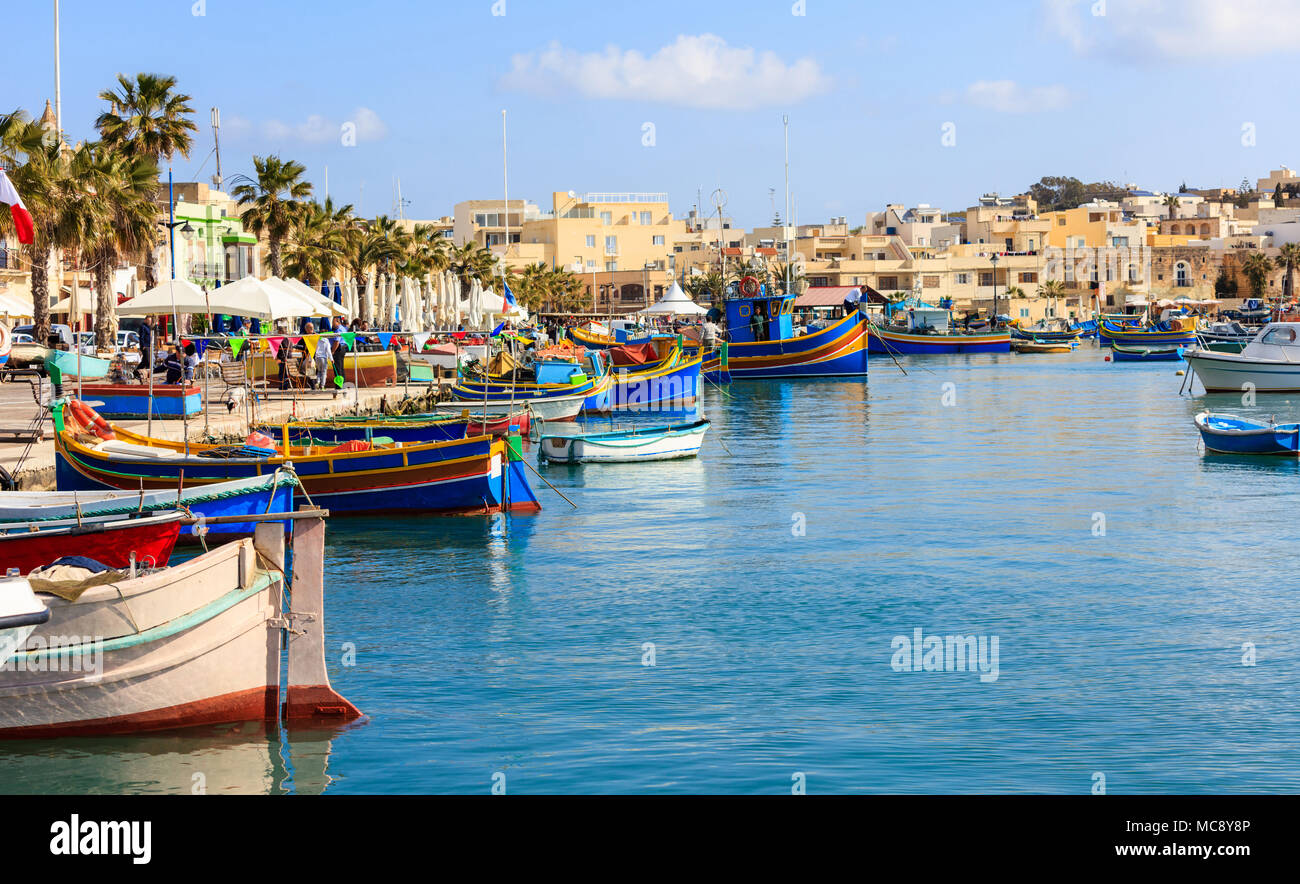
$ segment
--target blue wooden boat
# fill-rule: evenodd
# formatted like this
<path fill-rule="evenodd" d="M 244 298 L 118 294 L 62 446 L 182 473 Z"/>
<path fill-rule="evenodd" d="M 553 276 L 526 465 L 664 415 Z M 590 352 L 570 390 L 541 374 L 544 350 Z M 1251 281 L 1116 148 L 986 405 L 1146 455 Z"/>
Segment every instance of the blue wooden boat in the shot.
<path fill-rule="evenodd" d="M 153 386 L 152 411 L 150 405 L 150 389 L 148 385 L 130 384 L 83 384 L 80 392 L 85 400 L 99 402 L 95 409 L 106 418 L 129 419 L 144 419 L 150 416 L 163 419 L 171 419 L 191 417 L 201 413 L 203 409 L 202 392 L 198 386 L 158 385 Z"/>
<path fill-rule="evenodd" d="M 682 410 L 692 408 L 697 401 L 703 358 L 698 352 L 687 356 L 677 345 L 675 338 L 655 338 L 668 351 L 665 356 L 640 366 L 622 366 L 612 369 L 613 384 L 611 396 L 611 409 L 627 411 L 656 410 Z M 610 351 L 612 358 L 620 351 L 616 348 Z"/>
<path fill-rule="evenodd" d="M 752 296 L 728 298 L 725 303 L 729 341 L 724 349 L 712 350 L 704 354 L 704 377 L 715 383 L 748 379 L 833 377 L 866 378 L 868 371 L 868 319 L 865 313 L 855 310 L 824 328 L 804 335 L 794 336 L 792 314 L 795 295 L 766 295 L 761 292 Z"/>
<path fill-rule="evenodd" d="M 300 485 L 291 465 L 286 465 L 267 474 L 213 484 L 161 490 L 92 490 L 41 492 L 7 492 L 0 496 L 0 528 L 10 524 L 30 523 L 93 522 L 144 513 L 159 513 L 179 509 L 207 518 L 283 513 L 293 511 L 295 489 Z M 252 534 L 254 523 L 220 523 L 205 526 L 208 536 Z M 193 534 L 193 527 L 183 525 L 181 535 Z"/>
<path fill-rule="evenodd" d="M 228 446 L 178 442 L 145 437 L 99 419 L 88 424 L 85 405 L 59 399 L 54 410 L 57 487 L 61 490 L 157 490 L 207 485 L 269 474 L 291 463 L 306 496 L 316 505 L 336 514 L 415 512 L 466 513 L 540 510 L 540 505 L 529 484 L 520 455 L 504 442 L 485 435 L 450 441 L 408 445 L 347 443 L 339 450 L 315 446 L 289 447 L 259 454 L 249 445 Z"/>
<path fill-rule="evenodd" d="M 583 358 L 584 366 L 562 360 L 547 360 L 535 365 L 536 381 L 531 383 L 516 382 L 504 377 L 476 378 L 462 378 L 452 389 L 455 400 L 498 408 L 509 403 L 524 404 L 534 400 L 569 397 L 580 393 L 585 395 L 582 410 L 587 413 L 607 413 L 612 405 L 613 380 L 608 370 L 608 363 L 599 351 L 586 351 Z"/>
<path fill-rule="evenodd" d="M 1098 330 L 1103 343 L 1127 345 L 1155 345 L 1188 346 L 1196 343 L 1196 320 L 1190 317 L 1162 321 L 1152 326 L 1136 327 L 1126 324 L 1122 325 L 1110 320 L 1103 320 Z"/>
<path fill-rule="evenodd" d="M 1115 343 L 1111 346 L 1113 362 L 1158 362 L 1181 361 L 1183 357 L 1183 346 L 1128 346 Z"/>
<path fill-rule="evenodd" d="M 636 346 L 652 342 L 653 335 L 648 334 L 633 338 L 624 329 L 615 329 L 613 335 L 600 335 L 581 328 L 569 328 L 566 333 L 569 340 L 588 349 L 608 349 L 623 346 Z"/>
<path fill-rule="evenodd" d="M 1200 433 L 1207 450 L 1219 453 L 1236 454 L 1300 456 L 1300 423 L 1278 424 L 1274 421 L 1264 422 L 1240 417 L 1235 415 L 1204 411 L 1195 416 L 1194 423 Z"/>

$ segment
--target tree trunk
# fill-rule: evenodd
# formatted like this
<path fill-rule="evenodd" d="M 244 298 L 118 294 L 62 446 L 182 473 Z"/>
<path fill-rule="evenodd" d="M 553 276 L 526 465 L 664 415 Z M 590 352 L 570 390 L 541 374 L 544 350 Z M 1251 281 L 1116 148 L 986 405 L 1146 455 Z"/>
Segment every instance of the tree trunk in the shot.
<path fill-rule="evenodd" d="M 272 274 L 278 278 L 282 277 L 281 248 L 280 238 L 272 235 L 269 240 L 269 252 Z"/>
<path fill-rule="evenodd" d="M 117 329 L 116 312 L 116 298 L 113 286 L 113 268 L 117 263 L 115 254 L 107 250 L 100 253 L 94 272 L 94 280 L 97 292 L 97 303 L 95 321 L 96 344 L 98 348 L 111 350 L 115 346 Z"/>
<path fill-rule="evenodd" d="M 51 249 L 39 250 L 31 246 L 28 250 L 31 261 L 31 286 L 33 305 L 34 330 L 33 339 L 42 346 L 47 342 L 50 331 L 49 296 L 49 286 L 48 271 Z"/>

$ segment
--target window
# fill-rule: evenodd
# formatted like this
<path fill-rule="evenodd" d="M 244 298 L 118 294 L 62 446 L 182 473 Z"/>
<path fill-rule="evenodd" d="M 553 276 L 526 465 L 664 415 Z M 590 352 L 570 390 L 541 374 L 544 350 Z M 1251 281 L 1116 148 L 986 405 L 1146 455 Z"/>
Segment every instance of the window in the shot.
<path fill-rule="evenodd" d="M 968 285 L 970 281 L 970 273 L 957 273 L 955 276 L 955 284 L 960 285 Z"/>
<path fill-rule="evenodd" d="M 652 224 L 652 213 L 649 211 L 642 211 L 640 214 L 640 224 L 644 226 L 648 226 Z"/>
<path fill-rule="evenodd" d="M 1184 262 L 1179 262 L 1175 267 L 1175 287 L 1185 287 L 1190 286 L 1191 282 L 1188 273 L 1188 265 Z"/>
<path fill-rule="evenodd" d="M 1021 307 L 1020 310 L 1020 318 L 1028 318 L 1030 313 L 1029 309 Z"/>
<path fill-rule="evenodd" d="M 665 245 L 665 237 L 662 235 L 657 235 L 652 237 L 652 244 L 657 246 L 661 246 Z"/>
<path fill-rule="evenodd" d="M 993 272 L 979 272 L 979 286 L 991 286 L 995 285 L 994 276 Z"/>
<path fill-rule="evenodd" d="M 940 284 L 940 277 L 936 275 L 923 276 L 923 288 L 937 288 Z"/>
<path fill-rule="evenodd" d="M 1060 227 L 1066 226 L 1067 222 L 1066 218 L 1062 217 L 1057 219 L 1057 225 Z"/>
<path fill-rule="evenodd" d="M 589 270 L 595 270 L 597 265 L 595 259 L 587 259 L 586 265 Z"/>
<path fill-rule="evenodd" d="M 605 272 L 616 272 L 618 268 L 618 261 L 605 261 Z"/>
<path fill-rule="evenodd" d="M 683 251 L 683 247 L 679 245 L 675 245 L 673 249 L 674 253 L 680 253 Z"/>
<path fill-rule="evenodd" d="M 879 285 L 881 289 L 896 290 L 899 288 L 898 281 L 898 277 L 894 276 L 881 276 L 879 279 Z"/>
<path fill-rule="evenodd" d="M 605 255 L 617 255 L 618 251 L 617 236 L 605 236 Z"/>
<path fill-rule="evenodd" d="M 612 224 L 612 213 L 608 211 L 600 212 L 600 218 L 603 225 L 608 226 Z"/>
<path fill-rule="evenodd" d="M 596 245 L 596 239 L 595 235 L 587 235 L 585 238 L 586 247 L 590 248 L 594 248 Z"/>
<path fill-rule="evenodd" d="M 1038 283 L 1038 272 L 1020 272 L 1018 278 L 1020 283 Z"/>

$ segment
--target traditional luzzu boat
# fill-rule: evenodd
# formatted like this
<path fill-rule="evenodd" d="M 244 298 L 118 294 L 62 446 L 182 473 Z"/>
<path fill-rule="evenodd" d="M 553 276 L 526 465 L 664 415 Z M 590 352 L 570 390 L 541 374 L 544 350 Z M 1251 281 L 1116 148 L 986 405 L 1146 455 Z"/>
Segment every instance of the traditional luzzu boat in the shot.
<path fill-rule="evenodd" d="M 606 349 L 624 346 L 636 346 L 650 343 L 653 337 L 649 334 L 637 336 L 630 336 L 625 329 L 613 328 L 613 334 L 600 334 L 588 329 L 580 327 L 575 327 L 567 330 L 567 339 L 588 349 Z"/>
<path fill-rule="evenodd" d="M 274 438 L 287 434 L 292 445 L 299 446 L 312 442 L 317 445 L 332 446 L 358 441 L 386 444 L 394 442 L 417 443 L 456 440 L 471 435 L 505 436 L 512 434 L 527 434 L 530 428 L 530 414 L 525 408 L 511 412 L 490 413 L 486 421 L 480 416 L 454 416 L 438 414 L 421 414 L 374 417 L 339 416 L 260 426 L 257 431 Z"/>
<path fill-rule="evenodd" d="M 291 445 L 269 450 L 248 444 L 228 446 L 178 442 L 148 438 L 109 424 L 90 426 L 62 399 L 55 407 L 56 481 L 60 490 L 103 489 L 144 490 L 199 486 L 264 475 L 291 463 L 309 503 L 327 506 L 333 514 L 413 512 L 472 513 L 503 511 L 531 511 L 541 509 L 515 449 L 487 435 L 449 441 L 413 445 L 352 442 L 334 448 Z"/>
<path fill-rule="evenodd" d="M 292 511 L 298 478 L 289 464 L 265 474 L 232 481 L 178 489 L 175 485 L 162 490 L 101 490 L 13 492 L 0 493 L 0 532 L 26 531 L 70 525 L 88 525 L 119 520 L 125 517 L 162 513 L 179 509 L 204 520 L 217 519 L 214 523 L 201 525 L 206 536 L 252 534 L 255 523 L 237 521 L 238 517 L 254 517 L 269 512 Z M 182 536 L 193 535 L 193 527 L 181 527 Z"/>
<path fill-rule="evenodd" d="M 917 306 L 905 309 L 905 324 L 882 327 L 872 325 L 870 329 L 870 351 L 874 353 L 902 355 L 981 353 L 1009 353 L 1011 349 L 1011 332 L 990 331 L 979 333 L 963 333 L 955 331 L 951 325 L 951 313 L 946 309 Z"/>
<path fill-rule="evenodd" d="M 613 385 L 611 403 L 612 410 L 634 411 L 655 410 L 685 410 L 693 407 L 697 401 L 703 358 L 697 353 L 687 355 L 679 345 L 676 336 L 656 336 L 645 344 L 613 348 L 608 351 L 612 364 Z"/>
<path fill-rule="evenodd" d="M 87 400 L 99 402 L 97 410 L 102 416 L 123 419 L 143 419 L 150 416 L 162 419 L 186 418 L 200 414 L 203 410 L 202 391 L 198 386 L 189 386 L 157 384 L 152 387 L 152 397 L 149 385 L 131 384 L 83 384 L 79 393 Z"/>
<path fill-rule="evenodd" d="M 1041 321 L 1033 325 L 1024 327 L 1014 324 L 1010 326 L 1010 333 L 1013 340 L 1022 340 L 1042 342 L 1057 341 L 1069 342 L 1076 341 L 1084 335 L 1084 330 L 1076 325 L 1071 325 L 1061 318 L 1057 317 Z"/>
<path fill-rule="evenodd" d="M 1277 424 L 1274 418 L 1266 422 L 1244 418 L 1234 415 L 1204 411 L 1194 416 L 1194 424 L 1200 433 L 1207 451 L 1230 454 L 1271 455 L 1294 456 L 1300 455 L 1300 423 Z"/>
<path fill-rule="evenodd" d="M 1181 361 L 1183 357 L 1183 347 L 1176 345 L 1158 345 L 1132 346 L 1115 343 L 1111 346 L 1111 357 L 1114 362 L 1158 362 Z"/>
<path fill-rule="evenodd" d="M 1068 353 L 1074 351 L 1075 343 L 1069 340 L 1039 340 L 1031 338 L 1016 338 L 1011 343 L 1011 347 L 1015 352 L 1032 354 L 1047 353 Z"/>
<path fill-rule="evenodd" d="M 331 688 L 324 660 L 324 523 L 319 512 L 299 511 L 293 538 L 293 587 L 288 593 L 284 532 L 278 525 L 260 526 L 255 538 L 233 541 L 174 567 L 111 573 L 109 582 L 85 572 L 80 582 L 65 573 L 57 582 L 37 574 L 0 579 L 0 614 L 15 610 L 22 625 L 0 632 L 0 739 L 126 734 L 238 722 L 265 722 L 269 731 L 279 721 L 314 725 L 355 721 L 362 713 Z M 287 670 L 282 678 L 281 659 L 287 645 Z"/>
<path fill-rule="evenodd" d="M 503 359 L 502 363 L 508 365 L 504 372 L 490 372 L 486 381 L 481 377 L 464 377 L 451 391 L 458 402 L 490 408 L 512 403 L 544 408 L 545 400 L 556 398 L 568 399 L 579 394 L 583 397 L 581 411 L 588 413 L 604 413 L 611 409 L 614 380 L 608 370 L 608 364 L 600 351 L 585 351 L 581 364 L 561 359 L 536 361 L 532 366 L 533 380 L 528 382 L 505 377 L 505 371 L 516 371 L 522 368 L 513 364 L 513 360 Z"/>
<path fill-rule="evenodd" d="M 706 419 L 690 423 L 593 433 L 572 426 L 567 432 L 542 434 L 540 438 L 540 456 L 547 461 L 570 463 L 623 463 L 695 457 L 711 424 Z"/>
<path fill-rule="evenodd" d="M 1239 392 L 1250 389 L 1260 392 L 1285 392 L 1300 391 L 1300 322 L 1294 323 L 1270 323 L 1239 353 L 1218 352 L 1200 347 L 1185 350 L 1184 357 L 1207 392 Z"/>
<path fill-rule="evenodd" d="M 743 282 L 739 295 L 725 299 L 728 341 L 724 348 L 710 350 L 703 355 L 702 373 L 707 380 L 716 383 L 746 379 L 836 377 L 866 377 L 868 373 L 867 333 L 869 320 L 859 309 L 817 331 L 794 336 L 792 314 L 796 295 L 766 294 L 760 285 Z"/>
<path fill-rule="evenodd" d="M 1149 345 L 1190 346 L 1196 343 L 1196 318 L 1188 316 L 1171 316 L 1152 325 L 1135 327 L 1126 324 L 1122 325 L 1110 320 L 1103 320 L 1098 330 L 1103 344 L 1117 343 L 1123 345 Z"/>

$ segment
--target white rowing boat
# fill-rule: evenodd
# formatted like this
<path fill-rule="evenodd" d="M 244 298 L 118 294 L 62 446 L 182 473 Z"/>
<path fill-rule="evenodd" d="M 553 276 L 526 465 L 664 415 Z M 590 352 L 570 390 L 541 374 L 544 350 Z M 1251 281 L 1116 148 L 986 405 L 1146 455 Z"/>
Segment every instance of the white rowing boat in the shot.
<path fill-rule="evenodd" d="M 700 420 L 692 423 L 599 433 L 588 433 L 575 426 L 572 432 L 551 432 L 549 427 L 540 437 L 540 456 L 549 461 L 571 463 L 624 463 L 693 457 L 697 455 L 710 425 L 708 420 Z"/>

